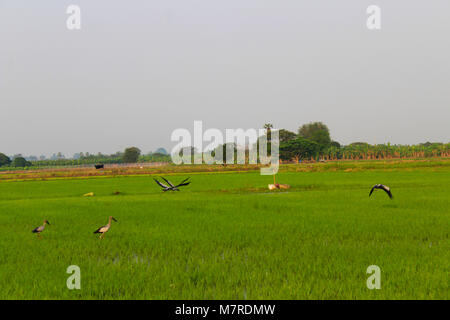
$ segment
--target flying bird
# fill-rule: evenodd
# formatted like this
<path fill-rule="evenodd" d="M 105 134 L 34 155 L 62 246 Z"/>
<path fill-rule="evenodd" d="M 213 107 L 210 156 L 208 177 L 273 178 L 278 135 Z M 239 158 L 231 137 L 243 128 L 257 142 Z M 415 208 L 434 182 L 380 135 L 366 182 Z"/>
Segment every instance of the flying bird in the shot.
<path fill-rule="evenodd" d="M 95 169 L 99 170 L 97 169 L 103 169 L 104 168 L 104 164 L 97 164 L 95 165 Z"/>
<path fill-rule="evenodd" d="M 99 233 L 101 233 L 100 238 L 101 239 L 102 239 L 107 231 L 109 231 L 109 230 L 111 226 L 111 222 L 113 219 L 116 223 L 117 221 L 114 217 L 110 216 L 109 219 L 108 224 L 97 229 L 94 233 L 94 234 Z"/>
<path fill-rule="evenodd" d="M 43 230 L 44 232 L 45 227 L 48 223 L 49 226 L 51 224 L 47 221 L 49 220 L 44 220 L 43 225 L 35 228 L 35 229 L 32 230 L 32 233 L 37 233 L 37 234 L 39 238 L 42 236 L 40 235 Z"/>
<path fill-rule="evenodd" d="M 156 179 L 154 177 L 155 182 L 160 186 L 162 187 L 164 192 L 167 191 L 180 191 L 178 188 L 182 186 L 186 186 L 190 184 L 190 182 L 186 182 L 191 178 L 189 177 L 177 185 L 172 184 L 171 182 L 163 177 L 160 177 L 169 185 L 162 183 Z"/>
<path fill-rule="evenodd" d="M 389 187 L 382 184 L 377 184 L 373 186 L 369 194 L 369 198 L 370 197 L 375 189 L 380 189 L 385 191 L 392 200 L 393 196 L 391 192 Z"/>

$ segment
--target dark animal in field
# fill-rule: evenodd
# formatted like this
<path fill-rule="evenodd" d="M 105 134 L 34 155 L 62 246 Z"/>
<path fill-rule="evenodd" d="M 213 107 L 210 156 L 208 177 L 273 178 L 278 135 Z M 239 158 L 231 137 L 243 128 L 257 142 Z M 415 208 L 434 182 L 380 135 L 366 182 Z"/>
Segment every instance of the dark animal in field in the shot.
<path fill-rule="evenodd" d="M 111 222 L 113 219 L 116 223 L 117 221 L 114 217 L 110 216 L 109 219 L 108 224 L 99 228 L 95 231 L 94 230 L 94 234 L 100 233 L 101 234 L 100 239 L 102 239 L 107 231 L 109 231 L 109 230 L 111 226 Z"/>
<path fill-rule="evenodd" d="M 99 170 L 97 169 L 103 169 L 104 168 L 104 164 L 97 164 L 95 165 L 95 169 Z"/>
<path fill-rule="evenodd" d="M 380 189 L 385 191 L 392 200 L 393 196 L 391 192 L 389 187 L 382 184 L 375 184 L 377 185 L 373 186 L 369 194 L 369 198 L 370 197 L 375 189 Z"/>
<path fill-rule="evenodd" d="M 44 220 L 43 225 L 35 228 L 35 229 L 32 230 L 32 233 L 36 233 L 40 239 L 41 236 L 42 235 L 40 235 L 43 230 L 44 232 L 45 227 L 48 223 L 49 226 L 51 224 L 47 221 L 49 220 Z"/>
<path fill-rule="evenodd" d="M 163 188 L 162 190 L 165 192 L 166 191 L 181 191 L 177 188 L 184 186 L 186 186 L 190 184 L 191 183 L 186 181 L 190 179 L 190 177 L 187 178 L 177 185 L 172 184 L 171 182 L 166 179 L 162 177 L 161 177 L 168 185 L 165 184 L 158 181 L 159 180 L 154 179 L 157 184 Z"/>

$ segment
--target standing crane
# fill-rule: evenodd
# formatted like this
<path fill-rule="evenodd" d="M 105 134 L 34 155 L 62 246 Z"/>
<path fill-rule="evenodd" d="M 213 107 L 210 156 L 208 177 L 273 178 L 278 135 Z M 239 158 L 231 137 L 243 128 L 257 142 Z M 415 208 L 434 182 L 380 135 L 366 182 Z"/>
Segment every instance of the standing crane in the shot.
<path fill-rule="evenodd" d="M 43 230 L 44 232 L 45 227 L 48 223 L 49 226 L 50 224 L 48 220 L 44 220 L 43 225 L 39 226 L 32 230 L 32 233 L 36 233 L 39 239 L 40 237 L 41 239 L 41 235 L 40 235 Z"/>
<path fill-rule="evenodd" d="M 110 216 L 109 215 L 109 219 L 108 224 L 99 228 L 95 231 L 94 230 L 94 234 L 99 233 L 101 233 L 100 238 L 100 239 L 104 239 L 103 238 L 106 232 L 110 230 L 112 220 L 114 220 L 116 223 L 117 221 L 114 217 Z"/>

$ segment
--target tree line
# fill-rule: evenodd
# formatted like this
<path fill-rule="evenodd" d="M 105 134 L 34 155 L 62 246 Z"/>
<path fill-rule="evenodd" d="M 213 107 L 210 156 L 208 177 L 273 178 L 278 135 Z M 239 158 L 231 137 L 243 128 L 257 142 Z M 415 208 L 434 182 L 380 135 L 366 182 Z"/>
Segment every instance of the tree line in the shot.
<path fill-rule="evenodd" d="M 313 122 L 301 126 L 296 133 L 283 129 L 279 130 L 280 146 L 280 159 L 285 161 L 316 160 L 360 160 L 406 158 L 448 157 L 450 157 L 450 143 L 434 143 L 428 142 L 415 145 L 392 145 L 389 143 L 372 145 L 365 142 L 355 142 L 348 145 L 342 145 L 338 142 L 331 139 L 330 132 L 327 126 L 320 122 Z M 269 123 L 266 127 L 271 125 Z"/>
<path fill-rule="evenodd" d="M 342 145 L 338 142 L 331 139 L 330 130 L 323 122 L 312 122 L 300 126 L 296 132 L 285 129 L 278 130 L 279 140 L 279 155 L 282 162 L 318 161 L 323 160 L 350 160 L 373 159 L 414 158 L 441 157 L 450 157 L 450 143 L 431 143 L 429 142 L 416 145 L 391 145 L 390 143 L 373 145 L 363 142 L 355 142 L 348 145 Z M 215 150 L 211 151 L 211 155 L 214 159 L 219 160 L 223 163 L 231 163 L 230 159 L 234 159 L 235 164 L 237 160 L 238 148 L 243 148 L 235 143 L 227 143 L 218 146 Z M 192 147 L 183 147 L 179 152 L 180 158 L 185 154 L 191 155 L 191 163 L 202 154 Z M 266 130 L 266 137 L 268 142 L 271 142 L 271 135 L 273 128 L 273 124 L 267 123 L 262 127 Z M 222 159 L 219 159 L 215 151 L 222 149 Z M 249 154 L 248 145 L 245 151 L 246 162 L 248 162 Z M 259 152 L 261 146 L 257 143 L 251 147 L 256 147 Z M 269 156 L 271 144 L 269 143 L 266 150 Z"/>
<path fill-rule="evenodd" d="M 73 159 L 67 159 L 62 156 L 57 157 L 57 159 L 33 160 L 28 160 L 24 157 L 20 155 L 14 156 L 12 159 L 4 154 L 0 152 L 0 167 L 5 168 L 19 168 L 65 166 L 90 165 L 99 164 L 110 164 L 156 162 L 170 162 L 170 157 L 164 149 L 160 148 L 155 152 L 146 154 L 142 154 L 140 149 L 136 147 L 130 147 L 121 152 L 109 155 L 101 154 L 102 153 L 94 154 L 80 152 L 74 155 Z"/>
<path fill-rule="evenodd" d="M 329 128 L 323 122 L 312 122 L 299 127 L 297 133 L 284 129 L 279 130 L 279 153 L 281 162 L 299 162 L 305 160 L 311 161 L 328 160 L 358 160 L 408 158 L 450 157 L 450 143 L 434 143 L 428 142 L 415 145 L 391 145 L 390 143 L 373 145 L 363 142 L 355 142 L 348 145 L 342 145 L 338 142 L 331 139 Z M 77 153 L 73 159 L 66 159 L 60 156 L 52 160 L 28 160 L 20 155 L 11 158 L 0 152 L 0 167 L 22 168 L 29 167 L 66 166 L 100 164 L 112 164 L 146 162 L 171 162 L 171 157 L 164 149 L 160 148 L 156 152 L 143 155 L 138 147 L 131 147 L 111 155 L 82 153 Z M 227 162 L 225 156 L 230 150 L 234 151 L 234 158 L 236 162 L 237 146 L 232 143 L 218 146 L 223 148 L 223 162 Z M 272 124 L 268 123 L 263 126 L 266 131 L 267 141 L 271 141 Z M 195 156 L 196 151 L 192 146 L 180 150 L 180 155 L 186 152 Z M 267 151 L 270 155 L 270 143 Z"/>

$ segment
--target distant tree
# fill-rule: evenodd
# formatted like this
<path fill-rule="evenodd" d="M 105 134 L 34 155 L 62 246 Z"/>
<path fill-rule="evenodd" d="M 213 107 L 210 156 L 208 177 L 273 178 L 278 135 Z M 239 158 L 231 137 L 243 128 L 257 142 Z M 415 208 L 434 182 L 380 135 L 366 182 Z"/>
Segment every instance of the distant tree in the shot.
<path fill-rule="evenodd" d="M 157 152 L 150 154 L 149 156 L 152 158 L 158 158 L 167 157 L 168 155 L 160 153 L 155 153 Z"/>
<path fill-rule="evenodd" d="M 299 128 L 299 136 L 312 141 L 316 142 L 319 146 L 321 152 L 325 151 L 331 144 L 331 140 L 329 130 L 327 126 L 321 122 L 313 122 L 304 125 Z"/>
<path fill-rule="evenodd" d="M 15 157 L 11 164 L 14 167 L 24 167 L 31 166 L 31 163 L 26 160 L 25 158 L 21 157 Z"/>
<path fill-rule="evenodd" d="M 320 147 L 316 142 L 300 137 L 286 142 L 280 143 L 280 157 L 282 160 L 303 159 L 314 157 L 319 153 Z"/>
<path fill-rule="evenodd" d="M 132 147 L 125 149 L 125 151 L 122 159 L 124 163 L 136 163 L 138 160 L 141 153 L 141 150 L 135 147 Z"/>
<path fill-rule="evenodd" d="M 218 161 L 222 161 L 224 165 L 225 164 L 228 163 L 226 162 L 231 163 L 234 156 L 234 160 L 233 163 L 235 163 L 237 158 L 237 147 L 236 143 L 232 142 L 231 142 L 221 145 L 217 146 L 216 148 L 211 154 L 217 162 Z M 220 159 L 219 154 L 216 154 L 216 150 L 219 150 L 222 149 L 222 159 Z"/>
<path fill-rule="evenodd" d="M 339 142 L 335 141 L 331 141 L 330 147 L 331 145 L 331 147 L 340 148 L 341 146 L 341 144 Z"/>
<path fill-rule="evenodd" d="M 111 154 L 110 157 L 113 158 L 123 158 L 124 152 L 120 151 L 118 151 L 114 154 Z"/>
<path fill-rule="evenodd" d="M 267 157 L 271 155 L 271 133 L 273 128 L 273 124 L 269 123 L 265 123 L 263 127 L 266 131 L 264 135 L 261 138 L 264 136 L 266 136 L 267 144 L 266 146 L 260 146 L 259 144 L 259 140 L 258 138 L 257 145 L 257 149 L 259 153 L 261 148 L 267 153 Z"/>
<path fill-rule="evenodd" d="M 280 142 L 285 142 L 296 139 L 297 138 L 297 134 L 288 130 L 282 129 L 280 129 L 279 132 L 279 138 Z"/>
<path fill-rule="evenodd" d="M 188 147 L 184 147 L 180 149 L 178 155 L 179 153 L 179 156 L 187 155 L 191 155 L 196 153 L 197 151 L 197 149 L 195 147 L 191 146 L 186 146 Z"/>
<path fill-rule="evenodd" d="M 184 157 L 190 157 L 190 163 L 193 164 L 195 160 L 196 155 L 199 156 L 201 156 L 201 154 L 199 154 L 197 149 L 195 147 L 191 146 L 187 146 L 178 150 L 178 156 L 182 158 L 183 158 L 183 163 L 185 163 L 184 161 Z M 185 159 L 187 160 L 187 163 L 189 163 L 189 160 Z"/>
<path fill-rule="evenodd" d="M 273 124 L 269 123 L 265 123 L 263 127 L 266 131 L 267 139 L 267 141 L 271 141 L 271 131 L 273 128 Z"/>
<path fill-rule="evenodd" d="M 154 153 L 165 154 L 163 155 L 168 155 L 168 151 L 167 153 L 166 149 L 162 148 L 158 148 Z"/>
<path fill-rule="evenodd" d="M 362 147 L 368 147 L 369 145 L 368 143 L 364 142 L 352 142 L 354 143 L 350 143 L 349 146 Z"/>
<path fill-rule="evenodd" d="M 429 141 L 424 143 L 418 144 L 425 147 L 437 146 L 442 145 L 443 145 L 443 143 L 437 142 L 429 142 Z"/>
<path fill-rule="evenodd" d="M 9 157 L 2 153 L 0 153 L 0 166 L 9 165 L 11 163 L 11 159 Z"/>

